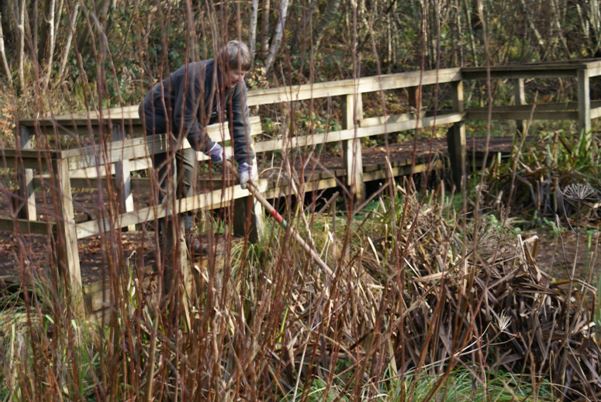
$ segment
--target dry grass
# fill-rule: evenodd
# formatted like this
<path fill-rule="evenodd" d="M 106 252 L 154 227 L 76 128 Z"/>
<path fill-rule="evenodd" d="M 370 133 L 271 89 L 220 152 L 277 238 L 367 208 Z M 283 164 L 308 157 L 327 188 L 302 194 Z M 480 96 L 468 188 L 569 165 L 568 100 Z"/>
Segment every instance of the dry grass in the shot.
<path fill-rule="evenodd" d="M 352 399 L 426 400 L 444 395 L 446 380 L 458 369 L 469 373 L 472 381 L 485 389 L 491 384 L 490 372 L 509 372 L 527 376 L 534 396 L 542 385 L 551 383 L 555 397 L 569 400 L 601 398 L 600 362 L 601 350 L 592 329 L 594 288 L 577 281 L 554 281 L 537 268 L 528 242 L 481 218 L 461 223 L 451 216 L 442 194 L 433 194 L 429 201 L 398 192 L 371 204 L 362 219 L 348 221 L 336 215 L 304 216 L 312 225 L 312 237 L 337 274 L 329 281 L 282 230 L 273 226 L 262 243 L 254 246 L 232 241 L 227 229 L 223 248 L 198 274 L 196 291 L 189 297 L 189 309 L 179 303 L 167 308 L 142 289 L 132 276 L 112 274 L 111 283 L 120 289 L 111 319 L 99 325 L 74 321 L 60 298 L 48 290 L 42 298 L 28 300 L 20 316 L 2 316 L 3 351 L 6 363 L 3 393 L 25 401 L 60 395 L 65 399 L 123 400 L 127 399 L 296 400 L 332 395 Z M 415 378 L 431 377 L 426 393 Z"/>

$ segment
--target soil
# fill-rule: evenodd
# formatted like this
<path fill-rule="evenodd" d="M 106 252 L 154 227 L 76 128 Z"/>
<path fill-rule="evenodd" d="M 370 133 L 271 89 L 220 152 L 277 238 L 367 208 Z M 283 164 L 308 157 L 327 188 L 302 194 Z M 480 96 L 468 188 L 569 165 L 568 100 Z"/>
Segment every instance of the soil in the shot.
<path fill-rule="evenodd" d="M 535 233 L 539 238 L 536 248 L 535 256 L 538 267 L 558 280 L 573 278 L 584 281 L 594 286 L 598 286 L 601 278 L 601 232 L 597 231 L 589 235 L 578 230 L 574 231 L 567 231 L 557 234 L 541 232 Z"/>

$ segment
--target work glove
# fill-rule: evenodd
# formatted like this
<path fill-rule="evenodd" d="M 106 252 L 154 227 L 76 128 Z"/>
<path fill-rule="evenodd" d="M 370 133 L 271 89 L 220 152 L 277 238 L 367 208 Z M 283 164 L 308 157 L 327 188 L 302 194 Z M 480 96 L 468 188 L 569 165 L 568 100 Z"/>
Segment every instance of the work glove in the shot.
<path fill-rule="evenodd" d="M 217 143 L 214 143 L 214 144 L 210 149 L 208 153 L 213 163 L 222 163 L 224 159 L 224 151 L 222 147 Z"/>
<path fill-rule="evenodd" d="M 248 185 L 249 182 L 252 182 L 253 178 L 252 165 L 249 164 L 245 162 L 243 162 L 243 163 L 239 165 L 239 180 L 241 188 L 246 189 Z"/>

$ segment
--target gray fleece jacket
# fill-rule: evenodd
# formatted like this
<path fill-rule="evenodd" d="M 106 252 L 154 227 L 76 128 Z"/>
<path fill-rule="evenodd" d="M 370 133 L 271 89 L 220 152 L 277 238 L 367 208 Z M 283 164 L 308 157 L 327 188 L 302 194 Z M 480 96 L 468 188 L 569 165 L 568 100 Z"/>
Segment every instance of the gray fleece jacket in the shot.
<path fill-rule="evenodd" d="M 151 88 L 140 105 L 140 117 L 144 119 L 146 133 L 150 135 L 171 132 L 178 138 L 185 136 L 195 149 L 207 153 L 214 144 L 206 133 L 206 125 L 218 122 L 227 122 L 233 143 L 235 158 L 238 164 L 245 163 L 252 164 L 253 154 L 251 149 L 249 117 L 247 102 L 247 88 L 243 80 L 231 88 L 223 88 L 221 74 L 216 67 L 214 59 L 187 63 Z"/>

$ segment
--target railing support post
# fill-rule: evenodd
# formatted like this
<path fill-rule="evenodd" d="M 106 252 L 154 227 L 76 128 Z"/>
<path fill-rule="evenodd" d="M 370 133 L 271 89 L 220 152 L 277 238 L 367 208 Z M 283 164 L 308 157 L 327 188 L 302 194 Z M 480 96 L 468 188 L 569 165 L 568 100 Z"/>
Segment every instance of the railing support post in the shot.
<path fill-rule="evenodd" d="M 363 180 L 362 147 L 360 138 L 354 138 L 343 142 L 345 166 L 347 177 L 347 184 L 356 201 L 361 201 L 365 199 L 365 186 Z M 345 129 L 354 129 L 359 126 L 363 116 L 362 95 L 355 90 L 354 93 L 346 96 L 343 112 L 344 112 L 343 120 Z"/>
<path fill-rule="evenodd" d="M 515 80 L 514 95 L 514 101 L 515 105 L 522 105 L 526 104 L 525 86 L 525 82 L 523 78 L 518 78 L 520 79 Z M 528 120 L 516 120 L 516 131 L 519 136 L 526 136 L 528 129 Z"/>
<path fill-rule="evenodd" d="M 585 67 L 582 69 L 578 70 L 577 81 L 578 79 L 578 126 L 579 132 L 583 132 L 587 133 L 591 131 L 591 113 L 590 90 L 589 70 Z"/>
<path fill-rule="evenodd" d="M 120 208 L 120 212 L 131 212 L 135 211 L 131 185 L 131 174 L 130 161 L 127 159 L 123 159 L 115 163 L 115 184 L 119 194 Z M 123 126 L 119 123 L 113 124 L 111 129 L 113 141 L 121 141 L 125 140 L 125 131 Z M 135 224 L 127 227 L 129 231 L 135 231 Z"/>
<path fill-rule="evenodd" d="M 450 127 L 447 133 L 447 143 L 452 172 L 452 177 L 456 190 L 460 191 L 465 188 L 466 168 L 466 136 L 465 125 L 463 120 Z M 458 81 L 454 83 L 453 94 L 453 99 L 454 111 L 458 113 L 464 113 L 464 107 L 463 81 Z"/>
<path fill-rule="evenodd" d="M 56 232 L 57 255 L 58 259 L 57 264 L 60 270 L 60 274 L 66 276 L 67 290 L 73 311 L 78 316 L 83 317 L 85 314 L 78 247 L 71 186 L 67 160 L 59 158 L 53 160 L 53 168 L 57 185 L 56 190 L 58 193 L 55 198 L 58 204 L 59 217 L 57 217 Z"/>
<path fill-rule="evenodd" d="M 17 217 L 30 220 L 36 220 L 37 214 L 33 181 L 33 170 L 19 167 L 17 172 L 19 187 L 19 202 L 15 209 L 19 212 Z M 33 149 L 33 137 L 29 128 L 22 126 L 19 123 L 17 127 L 18 138 L 20 149 Z"/>

